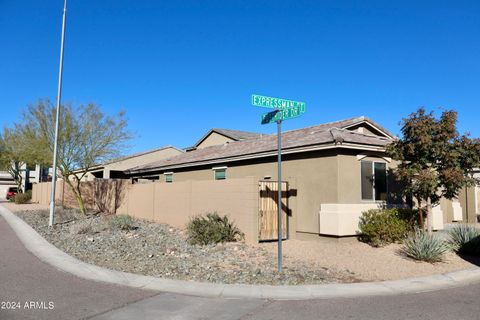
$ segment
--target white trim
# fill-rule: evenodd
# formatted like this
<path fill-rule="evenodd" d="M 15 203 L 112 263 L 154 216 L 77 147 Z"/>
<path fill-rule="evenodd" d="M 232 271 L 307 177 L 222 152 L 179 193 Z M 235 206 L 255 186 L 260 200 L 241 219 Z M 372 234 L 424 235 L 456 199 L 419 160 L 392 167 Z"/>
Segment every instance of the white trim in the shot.
<path fill-rule="evenodd" d="M 225 170 L 229 167 L 225 166 L 220 166 L 222 167 L 213 167 L 212 170 L 221 170 L 225 169 Z"/>
<path fill-rule="evenodd" d="M 382 160 L 383 158 L 386 162 L 387 160 L 387 163 L 391 163 L 392 162 L 392 158 L 390 157 L 382 157 Z"/>
<path fill-rule="evenodd" d="M 356 156 L 358 161 L 360 161 L 367 157 L 367 155 L 361 154 L 360 154 Z"/>
<path fill-rule="evenodd" d="M 386 186 L 386 190 L 387 196 L 388 198 L 388 163 L 372 160 L 363 160 L 360 162 L 371 162 L 372 164 L 372 199 L 363 199 L 362 178 L 361 169 L 360 172 L 360 180 L 361 178 L 360 185 L 360 199 L 362 203 L 384 203 L 388 200 L 377 200 L 375 199 L 376 195 L 375 182 L 375 164 L 378 163 L 385 164 Z"/>

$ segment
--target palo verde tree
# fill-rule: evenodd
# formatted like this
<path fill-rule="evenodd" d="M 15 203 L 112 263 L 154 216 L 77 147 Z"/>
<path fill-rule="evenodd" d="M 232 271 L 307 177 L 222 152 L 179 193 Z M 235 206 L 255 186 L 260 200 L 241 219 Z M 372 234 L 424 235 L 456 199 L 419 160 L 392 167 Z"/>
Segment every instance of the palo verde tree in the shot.
<path fill-rule="evenodd" d="M 427 113 L 424 108 L 420 108 L 403 120 L 401 131 L 403 137 L 390 144 L 387 150 L 391 157 L 400 161 L 398 168 L 394 170 L 394 174 L 403 185 L 405 195 L 414 197 L 417 201 L 420 213 L 420 224 L 424 228 L 424 212 L 426 212 L 428 232 L 432 232 L 432 206 L 438 205 L 442 197 L 449 199 L 456 198 L 462 188 L 478 183 L 474 178 L 473 169 L 480 166 L 480 139 L 472 139 L 468 135 L 460 135 L 457 130 L 457 111 L 444 111 L 439 119 L 435 118 L 433 112 Z"/>
<path fill-rule="evenodd" d="M 103 163 L 119 156 L 121 149 L 125 146 L 125 142 L 130 138 L 130 134 L 126 131 L 127 124 L 123 111 L 113 117 L 105 115 L 96 104 L 91 103 L 74 108 L 70 105 L 61 106 L 58 142 L 58 171 L 75 196 L 77 202 L 81 212 L 85 214 L 86 210 L 81 187 L 81 181 L 93 166 Z M 37 161 L 43 163 L 53 163 L 53 153 L 56 115 L 55 108 L 49 100 L 40 100 L 37 104 L 29 106 L 23 116 L 23 123 L 20 127 L 30 147 L 30 153 L 34 154 Z"/>
<path fill-rule="evenodd" d="M 15 182 L 19 191 L 22 192 L 22 184 L 23 180 L 22 171 L 23 170 L 27 160 L 24 150 L 25 151 L 22 147 L 22 136 L 20 132 L 16 129 L 10 129 L 5 127 L 2 134 L 0 134 L 0 170 L 7 171 L 11 175 Z"/>

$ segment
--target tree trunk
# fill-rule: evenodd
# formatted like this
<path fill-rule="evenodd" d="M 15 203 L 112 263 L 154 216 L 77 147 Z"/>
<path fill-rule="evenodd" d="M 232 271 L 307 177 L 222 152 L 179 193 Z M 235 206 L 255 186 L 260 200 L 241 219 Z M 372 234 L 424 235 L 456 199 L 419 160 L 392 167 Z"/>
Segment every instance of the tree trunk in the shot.
<path fill-rule="evenodd" d="M 428 233 L 430 233 L 431 234 L 433 230 L 432 207 L 431 200 L 429 196 L 427 199 L 427 227 Z"/>
<path fill-rule="evenodd" d="M 8 172 L 11 174 L 15 181 L 17 186 L 17 189 L 19 193 L 23 192 L 22 188 L 22 184 L 23 180 L 21 173 L 20 166 L 18 163 L 19 162 L 14 162 L 10 168 L 9 168 Z"/>
<path fill-rule="evenodd" d="M 423 207 L 421 205 L 421 201 L 419 201 L 418 211 L 419 213 L 419 222 L 421 230 L 425 230 L 424 215 Z"/>
<path fill-rule="evenodd" d="M 81 195 L 76 194 L 76 199 L 79 206 L 79 208 L 82 214 L 85 215 L 86 215 L 86 210 L 83 199 Z"/>
<path fill-rule="evenodd" d="M 80 183 L 77 182 L 75 187 L 69 179 L 70 178 L 66 177 L 65 180 L 74 194 L 78 205 L 80 210 L 83 215 L 86 215 L 86 210 L 80 188 Z"/>
<path fill-rule="evenodd" d="M 81 192 L 80 186 L 80 182 L 81 181 L 77 182 L 76 191 L 76 199 L 80 210 L 83 215 L 86 215 L 86 210 L 83 198 Z"/>

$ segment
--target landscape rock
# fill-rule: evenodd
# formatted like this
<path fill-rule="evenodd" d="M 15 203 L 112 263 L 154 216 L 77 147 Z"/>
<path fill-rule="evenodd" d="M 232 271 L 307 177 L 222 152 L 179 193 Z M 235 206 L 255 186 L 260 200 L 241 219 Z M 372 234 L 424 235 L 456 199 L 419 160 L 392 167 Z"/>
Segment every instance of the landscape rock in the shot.
<path fill-rule="evenodd" d="M 314 284 L 357 281 L 350 274 L 330 271 L 314 263 L 294 261 L 286 261 L 283 273 L 277 273 L 277 257 L 263 248 L 238 242 L 214 245 L 198 246 L 188 244 L 184 232 L 168 225 L 135 220 L 136 229 L 132 231 L 112 230 L 107 227 L 109 218 L 101 215 L 82 217 L 69 212 L 68 217 L 74 220 L 59 224 L 52 228 L 48 228 L 48 216 L 40 210 L 16 213 L 30 225 L 48 241 L 63 251 L 85 262 L 116 270 L 166 278 L 186 280 L 205 281 L 216 283 L 226 283 L 283 285 Z M 91 228 L 88 233 L 94 232 L 93 237 L 84 233 L 72 232 L 71 228 L 76 225 L 85 225 L 87 219 Z"/>

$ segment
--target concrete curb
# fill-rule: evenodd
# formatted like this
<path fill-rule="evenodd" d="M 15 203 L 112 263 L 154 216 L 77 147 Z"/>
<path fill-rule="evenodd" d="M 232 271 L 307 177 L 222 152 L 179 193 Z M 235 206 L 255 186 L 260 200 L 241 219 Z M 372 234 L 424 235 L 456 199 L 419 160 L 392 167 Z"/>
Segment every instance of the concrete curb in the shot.
<path fill-rule="evenodd" d="M 65 253 L 49 243 L 26 223 L 0 204 L 0 213 L 14 231 L 26 248 L 41 260 L 61 270 L 85 279 L 104 282 L 138 288 L 181 294 L 209 297 L 236 298 L 256 298 L 282 300 L 324 299 L 346 297 L 379 296 L 426 292 L 462 286 L 476 282 L 480 282 L 480 268 L 465 270 L 439 275 L 392 281 L 344 284 L 307 285 L 291 286 L 247 285 L 218 284 L 165 279 L 111 270 L 85 263 Z"/>

